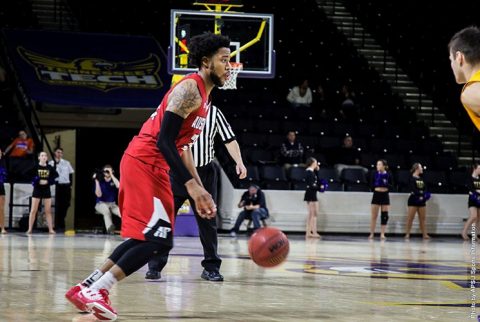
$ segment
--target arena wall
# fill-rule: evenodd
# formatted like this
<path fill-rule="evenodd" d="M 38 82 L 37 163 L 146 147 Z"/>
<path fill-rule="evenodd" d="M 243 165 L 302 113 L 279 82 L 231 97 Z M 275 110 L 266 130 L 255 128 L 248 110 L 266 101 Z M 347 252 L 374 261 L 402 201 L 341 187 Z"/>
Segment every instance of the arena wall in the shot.
<path fill-rule="evenodd" d="M 319 232 L 337 233 L 369 233 L 372 193 L 366 192 L 327 192 L 318 195 L 319 205 L 318 226 Z M 467 201 L 467 195 L 433 194 L 427 205 L 427 222 L 428 232 L 432 234 L 453 235 L 460 235 L 465 220 L 468 216 Z M 266 200 L 270 213 L 269 224 L 287 232 L 304 232 L 307 213 L 306 203 L 303 201 L 304 191 L 295 191 L 265 190 Z M 245 190 L 234 189 L 227 177 L 222 171 L 222 185 L 219 195 L 219 228 L 231 230 L 240 210 L 237 206 L 242 194 Z M 391 205 L 387 233 L 403 234 L 405 229 L 408 193 L 390 193 Z M 418 216 L 414 222 L 412 233 L 419 233 Z M 379 217 L 377 232 L 379 232 L 380 219 Z M 245 230 L 246 224 L 240 229 Z"/>

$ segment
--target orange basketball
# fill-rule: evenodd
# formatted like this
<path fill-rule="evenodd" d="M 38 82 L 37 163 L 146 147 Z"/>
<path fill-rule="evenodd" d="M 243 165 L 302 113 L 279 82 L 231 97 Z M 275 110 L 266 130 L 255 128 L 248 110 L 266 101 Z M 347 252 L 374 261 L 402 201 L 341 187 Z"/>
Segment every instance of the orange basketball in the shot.
<path fill-rule="evenodd" d="M 287 258 L 289 251 L 289 242 L 285 234 L 277 228 L 269 227 L 265 227 L 257 230 L 251 237 L 248 243 L 248 248 L 250 256 L 257 265 L 264 267 L 273 267 L 279 265 Z"/>

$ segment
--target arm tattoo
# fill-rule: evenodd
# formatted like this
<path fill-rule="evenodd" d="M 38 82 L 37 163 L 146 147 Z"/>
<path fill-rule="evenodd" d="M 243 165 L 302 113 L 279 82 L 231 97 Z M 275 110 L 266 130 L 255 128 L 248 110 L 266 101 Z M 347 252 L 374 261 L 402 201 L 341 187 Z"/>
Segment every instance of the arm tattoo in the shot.
<path fill-rule="evenodd" d="M 184 118 L 185 118 L 191 113 L 198 108 L 199 108 L 202 100 L 201 96 L 195 82 L 190 80 L 187 80 L 176 86 L 169 96 L 167 110 L 168 110 Z"/>

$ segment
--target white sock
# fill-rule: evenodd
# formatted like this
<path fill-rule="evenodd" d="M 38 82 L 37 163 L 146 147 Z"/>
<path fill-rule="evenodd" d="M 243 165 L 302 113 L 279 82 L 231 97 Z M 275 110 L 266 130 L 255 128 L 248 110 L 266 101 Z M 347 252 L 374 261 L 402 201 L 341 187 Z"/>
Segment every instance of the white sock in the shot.
<path fill-rule="evenodd" d="M 87 287 L 89 287 L 95 282 L 103 276 L 103 272 L 97 269 L 92 273 L 84 280 L 83 280 L 81 284 Z"/>
<path fill-rule="evenodd" d="M 117 281 L 117 280 L 113 274 L 109 271 L 107 271 L 103 276 L 90 286 L 91 289 L 96 290 L 105 289 L 109 291 Z"/>

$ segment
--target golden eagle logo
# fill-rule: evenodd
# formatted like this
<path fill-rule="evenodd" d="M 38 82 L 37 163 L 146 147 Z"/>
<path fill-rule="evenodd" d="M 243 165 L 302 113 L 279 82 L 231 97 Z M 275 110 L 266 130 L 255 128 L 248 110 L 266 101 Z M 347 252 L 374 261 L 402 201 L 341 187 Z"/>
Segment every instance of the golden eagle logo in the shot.
<path fill-rule="evenodd" d="M 116 62 L 98 58 L 77 58 L 72 60 L 55 57 L 51 57 L 30 51 L 20 46 L 17 50 L 20 56 L 29 64 L 34 68 L 38 78 L 44 82 L 53 85 L 80 86 L 84 86 L 106 91 L 119 88 L 150 89 L 154 89 L 161 88 L 163 84 L 158 74 L 161 64 L 159 57 L 155 54 L 151 54 L 146 58 L 141 60 L 129 62 Z"/>

